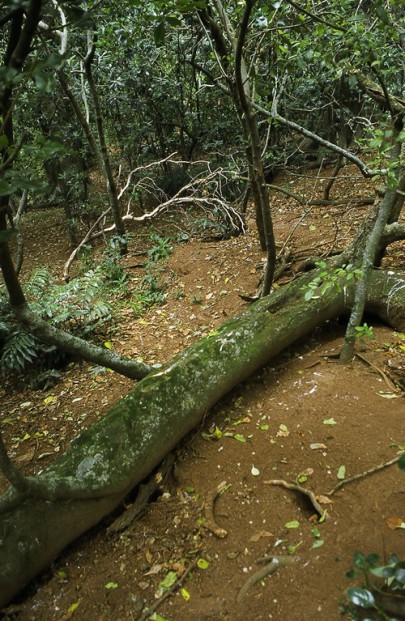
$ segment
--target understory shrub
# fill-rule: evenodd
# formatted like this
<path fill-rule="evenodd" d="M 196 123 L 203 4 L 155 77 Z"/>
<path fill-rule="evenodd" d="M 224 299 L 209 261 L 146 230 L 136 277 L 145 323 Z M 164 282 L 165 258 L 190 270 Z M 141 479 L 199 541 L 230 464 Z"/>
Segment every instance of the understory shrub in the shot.
<path fill-rule="evenodd" d="M 32 310 L 39 316 L 58 328 L 64 329 L 80 337 L 85 337 L 96 332 L 112 319 L 111 307 L 107 298 L 103 272 L 100 268 L 88 272 L 66 284 L 61 285 L 55 284 L 49 270 L 40 267 L 31 277 L 24 288 Z M 2 319 L 0 326 L 0 372 L 4 375 L 11 372 L 21 372 L 34 362 L 37 370 L 59 366 L 67 358 L 56 347 L 45 345 L 16 322 L 4 291 L 0 291 L 0 315 Z"/>

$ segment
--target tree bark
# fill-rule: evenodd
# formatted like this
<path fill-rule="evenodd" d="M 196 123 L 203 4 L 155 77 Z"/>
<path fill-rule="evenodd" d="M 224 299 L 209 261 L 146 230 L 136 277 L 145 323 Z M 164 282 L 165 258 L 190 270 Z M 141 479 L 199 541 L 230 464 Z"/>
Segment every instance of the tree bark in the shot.
<path fill-rule="evenodd" d="M 100 421 L 79 436 L 68 451 L 37 477 L 28 478 L 38 487 L 36 497 L 28 497 L 25 492 L 10 488 L 0 499 L 0 607 L 5 605 L 34 577 L 42 570 L 71 542 L 99 521 L 116 507 L 129 491 L 148 475 L 185 435 L 198 424 L 203 416 L 220 398 L 285 348 L 320 324 L 349 310 L 354 296 L 354 285 L 305 302 L 302 288 L 317 276 L 315 271 L 293 281 L 283 289 L 260 300 L 145 378 Z M 367 308 L 377 313 L 399 330 L 405 330 L 405 274 L 375 270 L 372 274 Z"/>
<path fill-rule="evenodd" d="M 269 195 L 266 183 L 261 148 L 258 122 L 251 103 L 251 90 L 248 76 L 243 58 L 243 48 L 248 27 L 249 20 L 255 0 L 246 1 L 246 6 L 241 23 L 240 30 L 235 52 L 235 74 L 238 97 L 242 111 L 241 120 L 246 127 L 249 139 L 249 144 L 251 167 L 251 186 L 256 208 L 257 218 L 261 219 L 263 230 L 267 259 L 262 290 L 262 297 L 270 293 L 274 275 L 276 260 L 276 246 L 269 200 Z"/>
<path fill-rule="evenodd" d="M 378 204 L 375 221 L 366 239 L 362 253 L 361 267 L 362 275 L 356 289 L 355 297 L 346 332 L 345 340 L 340 357 L 340 362 L 345 363 L 352 359 L 354 353 L 354 349 L 356 337 L 356 330 L 360 325 L 364 311 L 369 281 L 373 267 L 376 263 L 377 256 L 381 246 L 381 240 L 386 226 L 389 221 L 390 215 L 395 204 L 397 196 L 397 188 L 398 182 L 395 187 L 386 189 L 383 197 Z M 394 133 L 395 141 L 395 145 L 392 150 L 391 159 L 395 165 L 399 168 L 399 158 L 401 146 L 398 142 L 399 129 Z"/>
<path fill-rule="evenodd" d="M 126 255 L 128 251 L 127 243 L 125 239 L 125 225 L 123 221 L 118 199 L 116 185 L 113 174 L 105 136 L 103 119 L 97 90 L 92 71 L 92 64 L 95 52 L 94 39 L 94 34 L 88 31 L 88 51 L 84 61 L 84 67 L 92 98 L 95 111 L 96 124 L 100 147 L 100 152 L 103 170 L 106 182 L 108 196 L 115 225 L 117 234 L 119 237 L 119 249 L 122 256 Z"/>

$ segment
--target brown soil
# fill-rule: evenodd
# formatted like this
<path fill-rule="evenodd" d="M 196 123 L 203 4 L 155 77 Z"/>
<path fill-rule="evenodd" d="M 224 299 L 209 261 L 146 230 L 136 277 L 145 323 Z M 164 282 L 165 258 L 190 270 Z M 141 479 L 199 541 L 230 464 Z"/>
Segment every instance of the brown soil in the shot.
<path fill-rule="evenodd" d="M 238 621 L 318 619 L 332 621 L 342 618 L 339 608 L 350 582 L 346 576 L 355 550 L 378 553 L 384 562 L 394 552 L 405 558 L 404 531 L 394 526 L 405 520 L 404 475 L 395 464 L 345 485 L 330 498 L 334 503 L 321 505 L 329 516 L 318 524 L 316 512 L 305 496 L 270 483 L 275 479 L 290 482 L 306 475 L 302 485 L 319 496 L 327 494 L 339 481 L 337 474 L 344 466 L 346 479 L 395 458 L 400 447 L 404 448 L 404 400 L 387 384 L 387 375 L 397 382 L 404 364 L 405 337 L 380 324 L 375 326 L 376 339 L 357 347 L 362 357 L 342 368 L 333 357 L 341 347 L 345 325 L 330 321 L 237 388 L 208 413 L 201 426 L 178 447 L 173 474 L 160 497 L 146 508 L 141 518 L 120 534 L 108 535 L 106 529 L 133 500 L 71 546 L 3 614 L 21 621 L 166 619 L 172 621 L 232 619 Z M 138 319 L 129 305 L 124 305 L 108 337 L 117 351 L 130 356 L 142 356 L 146 363 L 166 360 L 246 305 L 239 294 L 254 293 L 261 275 L 262 257 L 251 221 L 247 235 L 225 241 L 205 242 L 194 240 L 177 246 L 162 268 L 170 289 L 164 306 L 155 306 Z M 26 473 L 36 472 L 69 446 L 70 441 L 132 387 L 131 381 L 111 373 L 92 371 L 90 364 L 70 364 L 57 384 L 45 392 L 11 384 L 0 388 L 2 425 L 10 452 Z M 280 194 L 273 198 L 277 238 L 291 249 L 295 262 L 278 284 L 289 279 L 306 256 L 346 246 L 367 209 L 354 203 L 338 207 L 314 207 L 307 212 Z M 26 220 L 26 272 L 45 263 L 59 273 L 67 255 L 61 212 L 32 213 Z M 250 587 L 242 598 L 236 599 L 241 587 L 263 566 L 257 559 L 276 554 L 293 560 Z M 134 238 L 127 264 L 133 285 L 144 275 L 136 252 L 144 249 L 145 230 Z M 371 192 L 361 181 L 342 179 L 333 196 L 353 197 Z M 291 178 L 284 180 L 291 190 L 315 194 L 324 182 L 316 177 L 309 181 Z M 176 586 L 163 602 L 161 583 L 168 575 L 177 578 Z M 401 266 L 401 248 L 397 244 L 386 261 L 393 266 Z M 211 518 L 227 534 L 221 538 L 206 528 Z M 156 617 L 142 617 L 142 610 L 159 602 Z M 212 506 L 215 489 L 224 481 L 225 489 Z M 43 249 L 44 230 L 49 238 Z"/>

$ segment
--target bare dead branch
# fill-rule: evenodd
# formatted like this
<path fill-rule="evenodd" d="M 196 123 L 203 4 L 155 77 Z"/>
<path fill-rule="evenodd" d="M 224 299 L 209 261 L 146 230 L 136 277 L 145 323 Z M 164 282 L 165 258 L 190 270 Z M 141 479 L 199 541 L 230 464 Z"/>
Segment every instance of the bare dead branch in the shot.
<path fill-rule="evenodd" d="M 236 231 L 245 232 L 244 220 L 238 211 L 226 201 L 223 195 L 222 183 L 229 179 L 222 168 L 211 170 L 209 163 L 203 159 L 192 163 L 192 165 L 206 163 L 207 170 L 193 178 L 186 184 L 172 197 L 167 197 L 151 211 L 136 217 L 131 211 L 131 198 L 128 202 L 126 214 L 122 216 L 122 221 L 143 222 L 152 219 L 164 212 L 189 206 L 196 206 L 210 213 L 215 209 L 219 210 L 232 229 Z M 97 226 L 112 212 L 110 207 L 101 214 L 90 228 L 83 239 L 70 255 L 64 266 L 63 277 L 65 281 L 69 281 L 69 274 L 71 266 L 81 248 L 86 244 L 103 235 L 110 233 L 116 229 L 115 223 L 95 233 Z M 176 154 L 172 153 L 164 159 L 133 169 L 129 174 L 117 197 L 121 199 L 131 186 L 131 182 L 135 174 L 159 165 L 166 161 L 179 165 L 190 163 L 173 159 Z M 150 177 L 143 177 L 133 185 L 137 188 L 141 188 L 158 198 L 158 188 Z"/>

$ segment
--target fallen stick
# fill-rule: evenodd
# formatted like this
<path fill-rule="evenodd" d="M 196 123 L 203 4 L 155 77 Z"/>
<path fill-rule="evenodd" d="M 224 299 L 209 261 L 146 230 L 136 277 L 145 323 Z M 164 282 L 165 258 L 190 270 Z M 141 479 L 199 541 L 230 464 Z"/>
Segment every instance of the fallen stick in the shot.
<path fill-rule="evenodd" d="M 209 494 L 205 503 L 205 520 L 203 526 L 212 533 L 219 538 L 225 538 L 228 534 L 226 530 L 216 524 L 214 513 L 214 506 L 216 499 L 229 489 L 230 485 L 223 481 L 212 491 Z"/>
<path fill-rule="evenodd" d="M 267 576 L 272 574 L 280 567 L 290 565 L 295 561 L 294 557 L 288 556 L 276 556 L 264 557 L 272 561 L 254 573 L 244 584 L 239 591 L 236 600 L 239 604 L 243 598 L 246 594 L 248 590 L 258 582 L 259 582 Z M 257 563 L 263 560 L 262 559 L 258 559 Z"/>
<path fill-rule="evenodd" d="M 151 616 L 159 607 L 173 592 L 179 588 L 190 573 L 197 565 L 198 559 L 190 565 L 188 569 L 186 569 L 174 584 L 166 591 L 162 595 L 156 602 L 144 611 L 141 615 L 136 621 L 147 621 Z"/>

